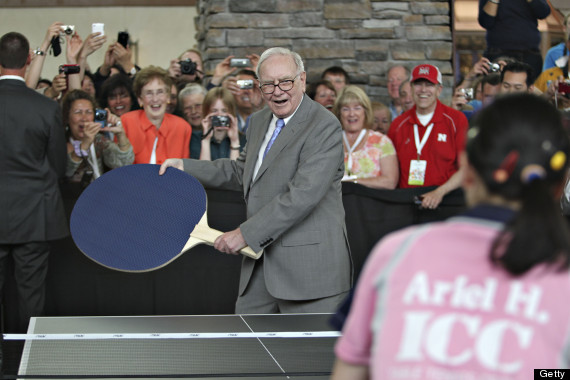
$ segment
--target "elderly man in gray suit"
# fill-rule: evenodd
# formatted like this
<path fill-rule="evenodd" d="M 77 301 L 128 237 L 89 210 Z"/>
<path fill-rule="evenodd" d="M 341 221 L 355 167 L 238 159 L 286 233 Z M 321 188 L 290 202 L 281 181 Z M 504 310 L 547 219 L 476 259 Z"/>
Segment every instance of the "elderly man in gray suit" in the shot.
<path fill-rule="evenodd" d="M 261 55 L 257 69 L 260 86 L 267 107 L 252 115 L 247 133 L 247 145 L 237 160 L 222 159 L 210 162 L 193 160 L 169 159 L 160 168 L 161 175 L 170 166 L 193 174 L 204 186 L 243 191 L 247 206 L 247 219 L 235 230 L 222 234 L 213 246 L 222 252 L 234 254 L 248 245 L 255 251 L 265 250 L 259 261 L 243 257 L 236 313 L 261 313 L 330 312 L 336 309 L 351 286 L 352 264 L 346 233 L 342 200 L 341 181 L 344 171 L 342 139 L 340 122 L 329 111 L 305 95 L 306 76 L 302 59 L 298 54 L 283 48 L 270 48 Z"/>
<path fill-rule="evenodd" d="M 24 76 L 31 59 L 28 41 L 22 34 L 12 32 L 4 35 L 0 40 L 0 148 L 0 292 L 6 276 L 7 259 L 10 255 L 14 261 L 14 275 L 18 289 L 20 309 L 19 330 L 25 332 L 29 317 L 43 314 L 45 302 L 45 284 L 50 246 L 48 241 L 68 236 L 67 222 L 57 180 L 64 176 L 66 161 L 66 144 L 59 106 L 53 101 L 26 86 Z"/>

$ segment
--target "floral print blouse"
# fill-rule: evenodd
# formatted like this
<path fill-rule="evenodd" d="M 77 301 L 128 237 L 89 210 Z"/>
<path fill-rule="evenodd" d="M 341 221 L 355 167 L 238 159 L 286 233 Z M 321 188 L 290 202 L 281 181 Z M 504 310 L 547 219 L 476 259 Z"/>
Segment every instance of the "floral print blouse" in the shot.
<path fill-rule="evenodd" d="M 382 172 L 380 164 L 380 159 L 387 156 L 395 155 L 396 153 L 393 143 L 387 136 L 379 132 L 368 130 L 365 140 L 364 146 L 360 149 L 356 150 L 351 153 L 351 167 L 349 167 L 349 154 L 346 148 L 344 150 L 345 176 L 355 176 L 358 178 L 368 178 L 380 176 Z"/>

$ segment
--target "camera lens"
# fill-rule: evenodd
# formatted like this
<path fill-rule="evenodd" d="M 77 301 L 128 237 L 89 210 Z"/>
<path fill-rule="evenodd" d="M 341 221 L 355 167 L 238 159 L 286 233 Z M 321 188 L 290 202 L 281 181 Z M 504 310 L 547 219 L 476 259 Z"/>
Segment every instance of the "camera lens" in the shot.
<path fill-rule="evenodd" d="M 181 73 L 183 74 L 190 75 L 194 75 L 196 72 L 197 64 L 189 59 L 187 59 L 183 61 L 179 61 L 179 62 L 181 69 Z"/>
<path fill-rule="evenodd" d="M 490 71 L 492 72 L 496 72 L 500 71 L 500 65 L 497 63 L 491 63 L 490 66 Z"/>
<path fill-rule="evenodd" d="M 97 109 L 95 113 L 95 121 L 105 121 L 107 118 L 107 110 Z"/>

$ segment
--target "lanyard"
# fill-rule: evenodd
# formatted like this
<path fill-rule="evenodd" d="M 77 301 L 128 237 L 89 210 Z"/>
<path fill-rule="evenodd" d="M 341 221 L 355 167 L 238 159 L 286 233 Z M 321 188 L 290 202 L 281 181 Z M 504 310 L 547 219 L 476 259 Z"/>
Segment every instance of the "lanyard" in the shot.
<path fill-rule="evenodd" d="M 421 141 L 420 143 L 419 136 L 418 128 L 417 124 L 414 124 L 414 137 L 417 153 L 418 161 L 420 158 L 421 152 L 426 143 L 433 128 L 433 123 L 432 123 L 427 127 L 426 131 L 423 136 Z"/>
<path fill-rule="evenodd" d="M 93 178 L 96 179 L 100 177 L 101 175 L 98 165 L 95 149 L 94 143 L 92 143 L 89 150 L 90 153 L 88 158 L 87 159 L 87 160 L 91 165 L 94 173 Z"/>
<path fill-rule="evenodd" d="M 343 131 L 343 139 L 347 148 L 348 153 L 348 157 L 347 168 L 349 172 L 352 167 L 353 162 L 352 158 L 352 154 L 357 146 L 358 146 L 366 134 L 367 130 L 363 129 L 352 146 L 349 143 L 345 131 Z"/>
<path fill-rule="evenodd" d="M 94 143 L 92 143 L 88 149 L 88 152 L 87 157 L 85 157 L 89 164 L 90 164 L 93 171 L 93 178 L 96 179 L 101 176 L 101 173 L 98 166 L 97 158 Z M 81 140 L 75 140 L 71 135 L 69 140 L 71 144 L 75 146 L 77 144 L 78 146 L 81 142 Z"/>

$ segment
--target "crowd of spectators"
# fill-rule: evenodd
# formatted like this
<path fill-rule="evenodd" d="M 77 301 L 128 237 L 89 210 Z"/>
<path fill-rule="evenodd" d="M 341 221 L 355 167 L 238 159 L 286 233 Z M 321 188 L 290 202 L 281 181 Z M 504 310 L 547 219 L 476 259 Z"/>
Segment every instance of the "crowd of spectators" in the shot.
<path fill-rule="evenodd" d="M 264 107 L 255 71 L 259 58 L 255 53 L 236 60 L 232 54 L 219 62 L 212 72 L 205 72 L 202 54 L 198 49 L 190 48 L 171 60 L 167 68 L 150 67 L 142 68 L 135 64 L 130 48 L 96 33 L 83 38 L 76 34 L 61 34 L 62 23 L 56 22 L 49 26 L 43 42 L 35 54 L 26 78 L 27 84 L 50 97 L 64 102 L 66 93 L 80 89 L 89 95 L 94 109 L 106 109 L 109 120 L 119 120 L 96 132 L 91 142 L 96 147 L 105 142 L 117 147 L 126 139 L 135 158 L 130 162 L 122 160 L 121 165 L 132 163 L 162 163 L 166 158 L 173 157 L 213 160 L 220 158 L 237 158 L 244 148 L 250 115 Z M 496 12 L 495 5 L 481 1 L 480 22 L 488 27 L 488 40 L 493 43 L 455 89 L 448 107 L 439 98 L 444 85 L 437 67 L 425 64 L 422 69 L 431 70 L 430 75 L 412 76 L 412 69 L 420 69 L 399 64 L 389 67 L 386 73 L 386 88 L 389 99 L 386 104 L 369 99 L 362 86 L 351 85 L 349 73 L 341 67 L 333 66 L 324 70 L 319 79 L 307 85 L 306 94 L 335 114 L 341 122 L 345 136 L 345 180 L 376 188 L 436 186 L 438 191 L 425 193 L 422 207 L 436 208 L 448 192 L 459 187 L 454 175 L 459 169 L 457 157 L 465 145 L 462 136 L 467 128 L 467 121 L 488 105 L 500 94 L 521 91 L 538 92 L 561 108 L 568 108 L 570 101 L 558 87 L 568 76 L 568 51 L 570 40 L 552 47 L 545 60 L 544 72 L 538 75 L 508 49 L 497 49 L 497 28 L 504 27 L 504 11 Z M 59 73 L 50 79 L 41 79 L 42 67 L 50 43 L 56 35 L 64 39 L 68 64 L 77 64 L 80 69 L 78 74 Z M 69 167 L 76 167 L 80 157 L 91 172 L 99 173 L 117 166 L 107 162 L 102 149 L 94 149 L 98 160 L 77 156 L 70 150 Z M 89 67 L 87 57 L 107 45 L 103 61 L 98 67 Z M 445 131 L 438 130 L 440 118 L 452 121 Z M 70 142 L 73 138 L 68 115 L 63 115 Z M 86 140 L 81 148 L 89 148 Z"/>

